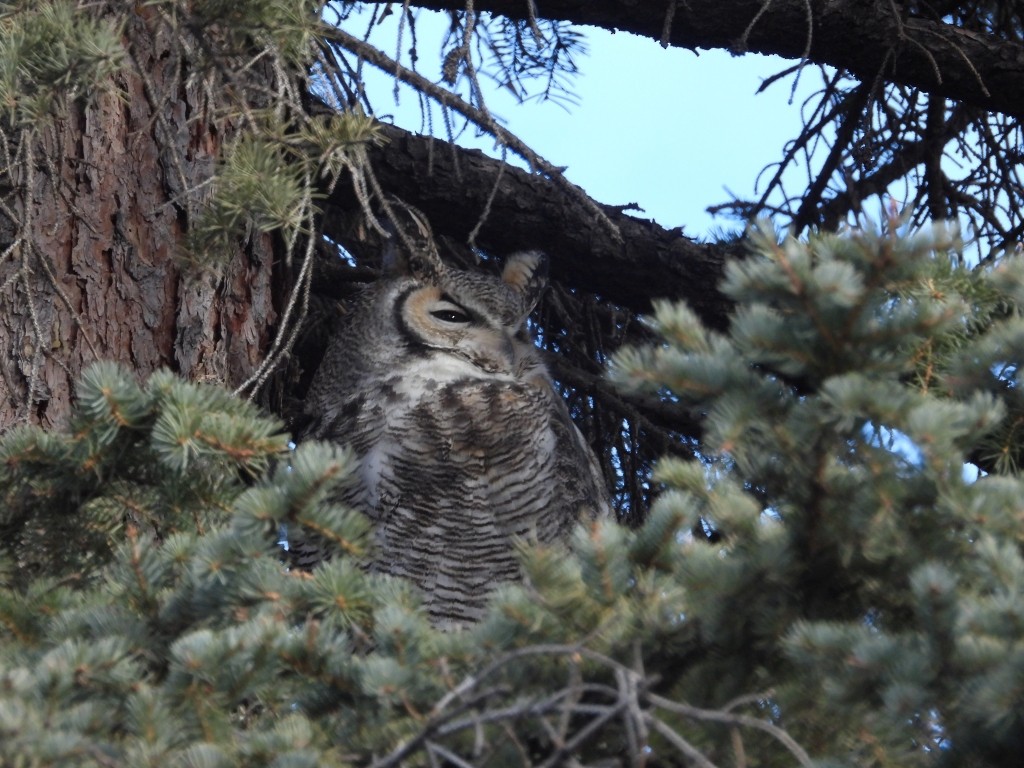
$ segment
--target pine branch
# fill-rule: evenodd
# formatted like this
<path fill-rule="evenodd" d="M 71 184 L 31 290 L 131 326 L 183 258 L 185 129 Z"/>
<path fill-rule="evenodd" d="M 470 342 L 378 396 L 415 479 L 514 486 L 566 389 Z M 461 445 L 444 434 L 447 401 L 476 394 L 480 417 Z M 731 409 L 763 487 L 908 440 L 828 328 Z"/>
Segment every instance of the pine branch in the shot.
<path fill-rule="evenodd" d="M 433 152 L 433 140 L 389 126 L 379 126 L 388 141 L 385 147 L 369 149 L 369 157 L 382 186 L 426 214 L 436 235 L 463 243 L 490 199 L 491 215 L 476 236 L 480 247 L 494 254 L 542 248 L 550 254 L 552 277 L 567 286 L 595 294 L 615 304 L 642 312 L 650 311 L 651 285 L 658 286 L 655 297 L 684 298 L 716 328 L 723 324 L 729 303 L 709 288 L 721 279 L 725 258 L 745 253 L 740 243 L 702 244 L 650 221 L 642 221 L 608 206 L 604 211 L 622 235 L 622 244 L 610 240 L 601 229 L 594 227 L 590 208 L 566 196 L 558 183 L 503 164 L 477 151 L 450 146 L 450 151 Z M 326 234 L 358 251 L 359 243 L 352 240 L 358 228 L 338 215 L 324 222 Z M 337 189 L 330 202 L 338 210 L 358 211 L 358 203 L 347 189 Z"/>
<path fill-rule="evenodd" d="M 500 126 L 487 111 L 473 106 L 451 91 L 441 88 L 417 73 L 408 69 L 373 46 L 349 34 L 340 28 L 335 27 L 325 31 L 325 37 L 341 46 L 402 81 L 408 83 L 445 106 L 455 110 L 495 137 L 501 145 L 508 147 L 525 159 L 535 171 L 542 173 L 556 182 L 566 194 L 571 196 L 605 227 L 606 235 L 617 241 L 621 238 L 618 228 L 594 202 L 580 189 L 566 180 L 561 170 L 542 158 L 516 136 Z"/>

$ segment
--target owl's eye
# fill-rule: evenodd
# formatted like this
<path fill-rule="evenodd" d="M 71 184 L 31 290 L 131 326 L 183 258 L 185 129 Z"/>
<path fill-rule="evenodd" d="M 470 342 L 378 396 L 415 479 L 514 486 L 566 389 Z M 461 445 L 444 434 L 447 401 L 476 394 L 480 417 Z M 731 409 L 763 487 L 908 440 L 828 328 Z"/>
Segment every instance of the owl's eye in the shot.
<path fill-rule="evenodd" d="M 460 308 L 455 305 L 448 305 L 430 312 L 432 316 L 446 323 L 459 324 L 465 324 L 471 322 L 471 317 Z"/>

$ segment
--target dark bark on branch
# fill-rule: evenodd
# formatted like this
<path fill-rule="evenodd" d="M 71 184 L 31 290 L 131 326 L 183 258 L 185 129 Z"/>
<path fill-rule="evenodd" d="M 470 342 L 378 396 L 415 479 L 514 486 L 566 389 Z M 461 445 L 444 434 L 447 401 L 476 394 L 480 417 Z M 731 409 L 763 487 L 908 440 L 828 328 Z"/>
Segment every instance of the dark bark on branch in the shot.
<path fill-rule="evenodd" d="M 596 224 L 593 214 L 552 180 L 506 165 L 477 151 L 459 148 L 392 127 L 384 127 L 389 143 L 371 151 L 371 163 L 383 188 L 425 212 L 436 234 L 463 243 L 479 220 L 497 180 L 498 188 L 475 242 L 487 252 L 503 255 L 519 250 L 544 249 L 550 256 L 552 277 L 568 287 L 595 294 L 602 299 L 644 314 L 650 311 L 652 298 L 684 299 L 712 327 L 722 327 L 729 305 L 714 288 L 723 274 L 725 259 L 745 252 L 740 244 L 701 244 L 650 221 L 639 220 L 611 207 L 601 207 L 622 233 L 622 242 L 615 242 L 604 228 Z M 342 215 L 332 220 L 330 214 L 324 228 L 328 235 L 347 244 L 353 240 Z M 357 211 L 357 205 L 348 188 L 341 184 L 331 201 L 341 211 Z"/>
<path fill-rule="evenodd" d="M 667 10 L 675 8 L 666 42 L 672 46 L 690 48 L 722 48 L 740 53 L 749 51 L 791 58 L 807 57 L 814 62 L 848 70 L 866 82 L 874 79 L 882 62 L 887 63 L 882 77 L 987 109 L 1013 115 L 1024 115 L 1024 46 L 937 21 L 915 18 L 900 19 L 893 14 L 898 5 L 887 0 L 834 0 L 812 3 L 805 0 L 664 0 L 660 2 L 625 3 L 620 0 L 544 0 L 536 4 L 539 16 L 624 31 L 662 41 Z M 475 0 L 475 10 L 525 19 L 530 4 L 522 0 Z M 414 5 L 435 10 L 462 10 L 466 6 L 462 0 L 443 2 L 420 0 Z M 814 15 L 809 28 L 808 12 Z"/>

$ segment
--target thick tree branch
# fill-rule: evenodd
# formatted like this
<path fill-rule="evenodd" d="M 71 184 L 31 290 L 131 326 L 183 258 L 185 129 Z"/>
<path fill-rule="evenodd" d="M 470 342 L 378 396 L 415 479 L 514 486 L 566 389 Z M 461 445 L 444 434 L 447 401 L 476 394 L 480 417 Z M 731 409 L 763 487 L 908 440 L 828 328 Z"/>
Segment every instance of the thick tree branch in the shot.
<path fill-rule="evenodd" d="M 729 304 L 714 288 L 720 280 L 726 258 L 744 254 L 739 244 L 701 244 L 651 222 L 637 219 L 605 205 L 603 210 L 621 231 L 623 242 L 615 242 L 603 227 L 597 226 L 593 212 L 551 179 L 508 166 L 481 153 L 385 126 L 386 146 L 371 150 L 371 163 L 382 187 L 426 213 L 436 234 L 463 243 L 477 223 L 497 182 L 497 191 L 475 241 L 484 250 L 498 254 L 535 248 L 545 250 L 551 257 L 551 276 L 570 288 L 595 293 L 603 299 L 642 313 L 649 312 L 652 298 L 685 299 L 711 326 L 722 327 Z M 326 234 L 344 243 L 351 238 L 341 214 L 324 222 Z M 339 185 L 330 202 L 342 211 L 355 211 L 358 205 L 345 185 Z"/>
<path fill-rule="evenodd" d="M 915 18 L 899 19 L 893 12 L 899 6 L 889 0 L 831 0 L 809 3 L 805 0 L 665 0 L 658 2 L 625 3 L 620 0 L 544 0 L 535 4 L 541 17 L 626 31 L 684 48 L 722 48 L 738 52 L 750 51 L 800 59 L 806 53 L 810 61 L 848 70 L 866 82 L 875 79 L 880 61 L 889 63 L 882 74 L 887 79 L 1005 114 L 1024 115 L 1024 45 L 934 20 Z M 475 0 L 474 9 L 526 20 L 531 3 L 522 0 Z M 414 5 L 435 10 L 463 10 L 464 0 L 418 0 Z M 666 27 L 666 13 L 674 8 L 671 24 Z M 812 13 L 811 35 L 808 40 L 808 11 Z"/>

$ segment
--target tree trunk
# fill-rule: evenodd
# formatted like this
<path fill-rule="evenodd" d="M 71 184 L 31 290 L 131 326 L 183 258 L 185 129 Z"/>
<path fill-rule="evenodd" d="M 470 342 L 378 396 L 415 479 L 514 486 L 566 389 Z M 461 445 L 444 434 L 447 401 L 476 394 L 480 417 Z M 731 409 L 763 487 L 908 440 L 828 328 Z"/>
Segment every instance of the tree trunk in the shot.
<path fill-rule="evenodd" d="M 69 102 L 52 123 L 37 131 L 23 130 L 18 138 L 25 161 L 8 194 L 0 282 L 6 312 L 0 315 L 0 431 L 24 420 L 51 427 L 67 420 L 73 384 L 83 367 L 95 360 L 118 360 L 143 375 L 165 366 L 190 379 L 239 385 L 257 366 L 276 315 L 272 277 L 273 245 L 269 237 L 255 236 L 216 269 L 201 270 L 184 264 L 182 244 L 192 217 L 196 192 L 208 181 L 231 125 L 212 121 L 204 92 L 177 69 L 182 60 L 171 54 L 166 36 L 153 21 L 136 15 L 126 38 L 139 72 L 126 68 L 107 89 L 89 102 Z"/>

